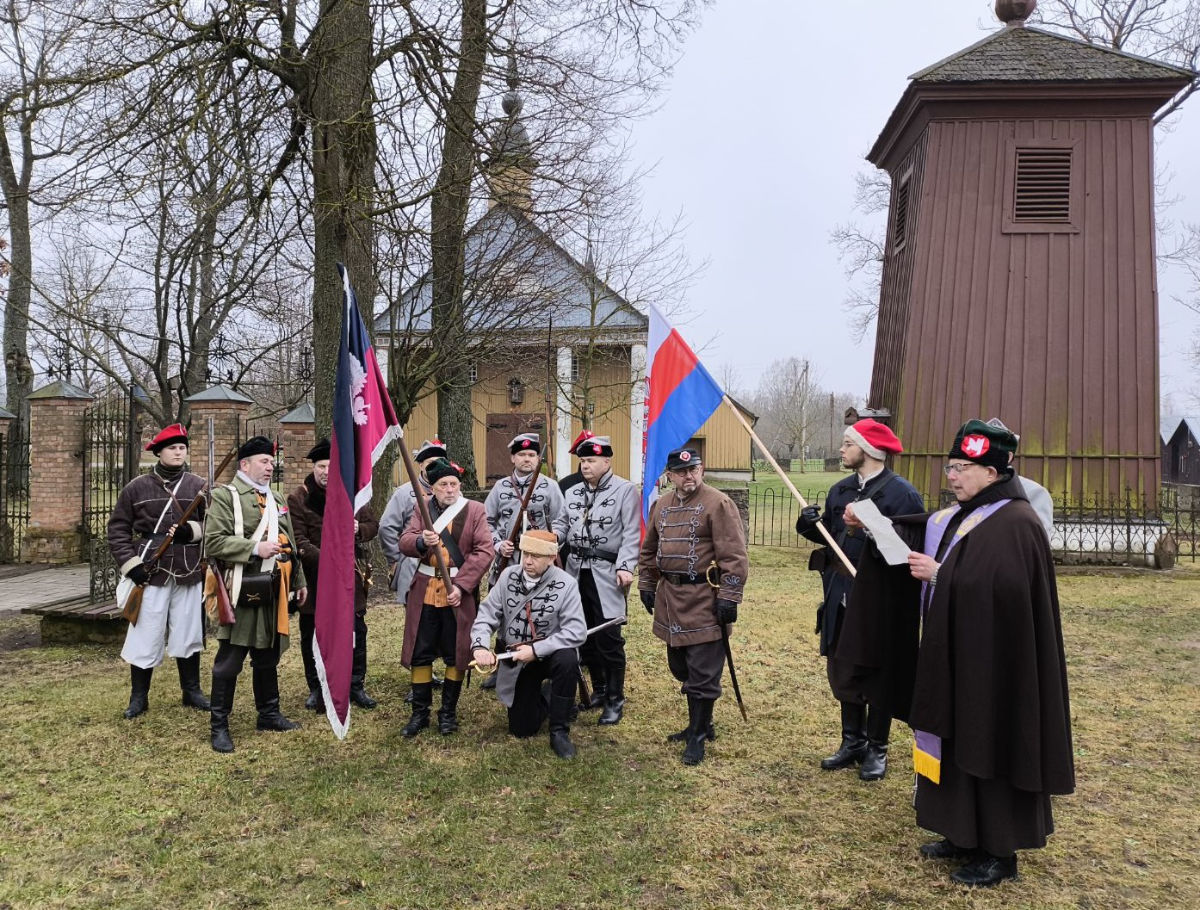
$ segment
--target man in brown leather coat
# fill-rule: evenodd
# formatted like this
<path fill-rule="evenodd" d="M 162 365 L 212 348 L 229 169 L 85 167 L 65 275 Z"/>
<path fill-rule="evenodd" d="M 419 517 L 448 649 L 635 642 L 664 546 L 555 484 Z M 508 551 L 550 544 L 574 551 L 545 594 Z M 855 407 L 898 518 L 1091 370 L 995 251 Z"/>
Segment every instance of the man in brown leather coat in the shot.
<path fill-rule="evenodd" d="M 697 451 L 686 448 L 669 453 L 666 470 L 675 490 L 666 492 L 652 506 L 639 556 L 639 593 L 643 604 L 653 616 L 653 633 L 667 644 L 668 666 L 688 700 L 689 725 L 667 739 L 687 743 L 681 760 L 694 766 L 704 759 L 705 741 L 715 739 L 712 723 L 713 704 L 720 695 L 725 656 L 725 627 L 735 622 L 748 571 L 748 557 L 743 520 L 735 504 L 724 494 L 703 482 L 703 464 Z"/>

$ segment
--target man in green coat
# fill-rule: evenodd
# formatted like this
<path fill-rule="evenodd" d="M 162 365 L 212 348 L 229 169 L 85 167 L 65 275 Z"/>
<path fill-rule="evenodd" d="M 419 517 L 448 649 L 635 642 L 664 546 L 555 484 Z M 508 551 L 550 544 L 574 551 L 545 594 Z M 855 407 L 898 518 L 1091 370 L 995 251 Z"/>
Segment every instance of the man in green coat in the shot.
<path fill-rule="evenodd" d="M 204 542 L 211 569 L 219 571 L 234 610 L 234 623 L 220 625 L 212 680 L 211 745 L 216 752 L 232 752 L 234 746 L 227 727 L 237 680 L 247 653 L 250 657 L 259 731 L 284 731 L 299 728 L 279 711 L 278 659 L 288 645 L 289 603 L 303 604 L 308 594 L 301 562 L 294 558 L 294 534 L 286 501 L 269 486 L 274 469 L 274 445 L 265 437 L 255 436 L 238 448 L 239 468 L 232 484 L 215 487 L 207 514 Z"/>

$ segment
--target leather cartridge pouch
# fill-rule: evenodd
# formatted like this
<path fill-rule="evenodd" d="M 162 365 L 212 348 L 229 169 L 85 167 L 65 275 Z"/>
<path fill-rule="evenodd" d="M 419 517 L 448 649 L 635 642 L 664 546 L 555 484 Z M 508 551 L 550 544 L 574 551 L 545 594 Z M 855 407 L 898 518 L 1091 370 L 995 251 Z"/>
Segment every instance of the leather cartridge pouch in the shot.
<path fill-rule="evenodd" d="M 263 573 L 244 573 L 241 580 L 241 586 L 236 609 L 274 608 L 277 602 L 279 582 L 280 578 L 279 573 Z"/>
<path fill-rule="evenodd" d="M 821 547 L 811 552 L 808 563 L 808 570 L 818 572 L 824 572 L 828 565 L 829 555 L 829 551 L 827 547 Z"/>

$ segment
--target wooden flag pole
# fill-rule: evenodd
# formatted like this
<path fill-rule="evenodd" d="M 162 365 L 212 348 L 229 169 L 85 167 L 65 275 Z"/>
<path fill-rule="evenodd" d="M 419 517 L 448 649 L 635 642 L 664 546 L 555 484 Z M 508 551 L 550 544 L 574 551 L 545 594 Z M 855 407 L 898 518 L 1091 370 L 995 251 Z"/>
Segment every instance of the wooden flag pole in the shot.
<path fill-rule="evenodd" d="M 809 505 L 774 458 L 737 407 L 727 395 L 723 395 L 723 400 L 746 430 L 764 457 L 780 477 L 784 483 L 803 509 Z M 830 548 L 841 561 L 851 576 L 856 576 L 856 569 L 844 552 L 838 545 L 823 522 L 818 522 L 816 527 L 825 539 Z"/>

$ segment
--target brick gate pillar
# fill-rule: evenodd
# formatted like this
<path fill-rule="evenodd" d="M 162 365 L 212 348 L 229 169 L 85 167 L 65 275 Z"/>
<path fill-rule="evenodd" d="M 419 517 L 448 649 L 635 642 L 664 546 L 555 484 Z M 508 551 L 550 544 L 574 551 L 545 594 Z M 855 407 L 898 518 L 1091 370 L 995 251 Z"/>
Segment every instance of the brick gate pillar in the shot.
<path fill-rule="evenodd" d="M 212 418 L 212 431 L 214 459 L 213 470 L 220 464 L 228 453 L 234 450 L 242 440 L 246 417 L 254 403 L 252 399 L 223 385 L 216 385 L 184 399 L 191 409 L 189 457 L 192 472 L 207 479 L 209 467 L 209 418 Z M 237 470 L 237 462 L 235 457 L 218 477 L 214 478 L 214 483 L 230 482 Z"/>
<path fill-rule="evenodd" d="M 285 494 L 301 484 L 312 468 L 306 455 L 315 443 L 315 413 L 312 405 L 305 401 L 280 419 L 280 444 L 283 460 L 283 473 L 286 487 Z"/>
<path fill-rule="evenodd" d="M 94 399 L 89 393 L 67 382 L 57 381 L 32 392 L 29 397 L 30 479 L 29 524 L 22 546 L 22 562 L 41 564 L 71 564 L 83 560 L 82 512 L 84 503 L 83 472 L 85 441 L 84 427 L 85 413 Z"/>

